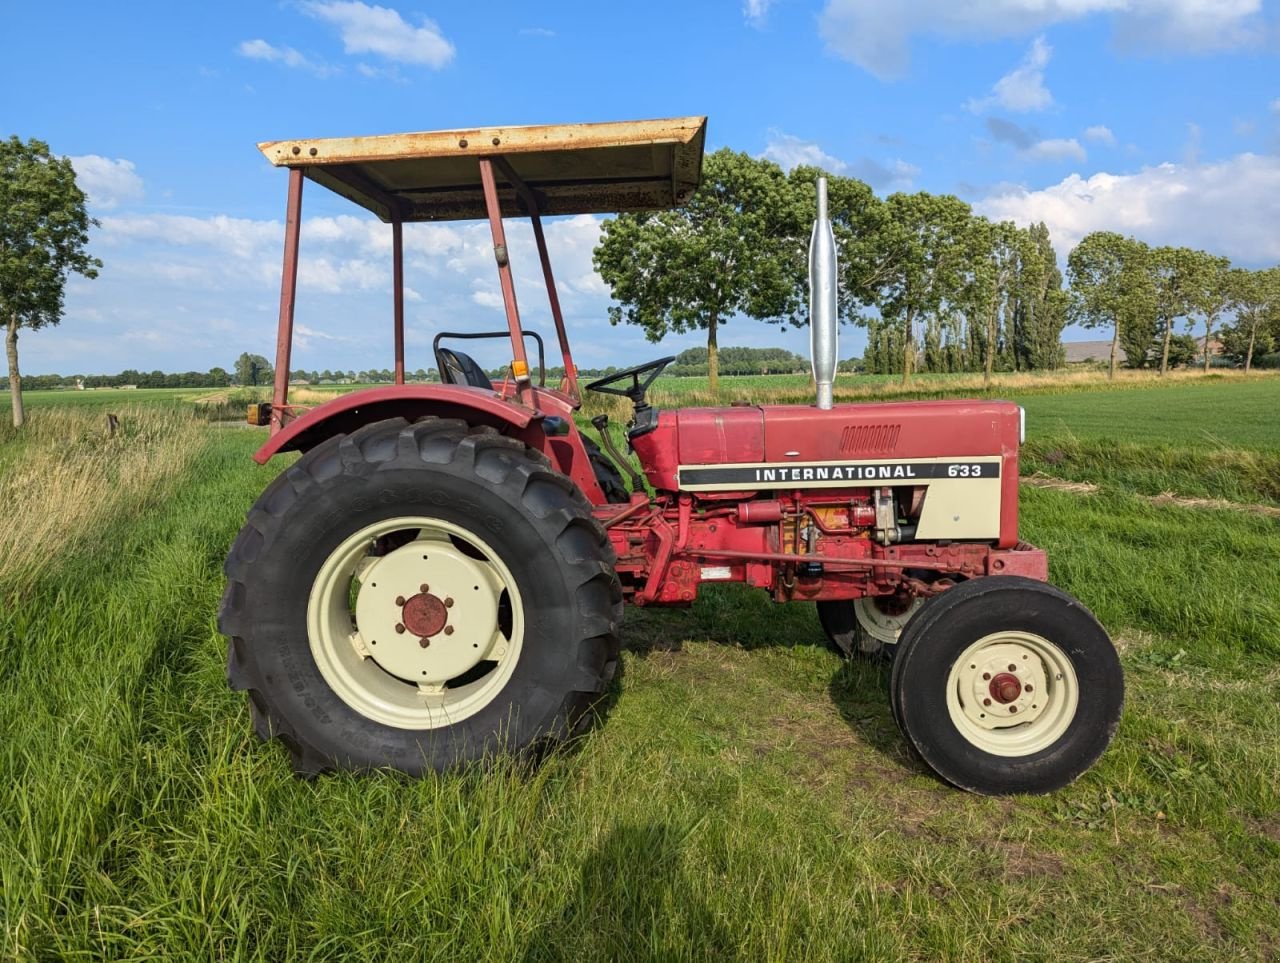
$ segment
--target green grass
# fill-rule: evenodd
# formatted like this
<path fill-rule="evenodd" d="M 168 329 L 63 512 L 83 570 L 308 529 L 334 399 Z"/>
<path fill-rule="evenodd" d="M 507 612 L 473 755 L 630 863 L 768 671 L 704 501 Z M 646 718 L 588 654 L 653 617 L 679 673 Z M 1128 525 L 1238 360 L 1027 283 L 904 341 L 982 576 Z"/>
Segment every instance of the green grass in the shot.
<path fill-rule="evenodd" d="M 24 407 L 29 410 L 52 406 L 103 407 L 148 404 L 172 405 L 186 402 L 227 390 L 210 388 L 164 388 L 130 389 L 107 388 L 83 391 L 59 390 L 23 391 Z M 0 411 L 8 412 L 11 406 L 11 398 L 6 390 L 0 396 Z"/>
<path fill-rule="evenodd" d="M 1280 376 L 1246 380 L 1210 376 L 1202 381 L 1179 381 L 1166 386 L 1156 385 L 1117 390 L 1025 395 L 1014 392 L 1012 399 L 1028 407 L 1028 434 L 1033 438 L 1069 435 L 1083 440 L 1145 444 L 1172 444 L 1200 450 L 1228 447 L 1275 452 L 1280 449 Z"/>
<path fill-rule="evenodd" d="M 905 751 L 887 709 L 883 668 L 839 660 L 824 647 L 812 606 L 774 606 L 762 594 L 726 585 L 707 591 L 690 611 L 629 610 L 624 631 L 627 647 L 604 726 L 532 772 L 501 763 L 487 772 L 410 781 L 391 775 L 293 780 L 281 747 L 253 739 L 242 699 L 224 686 L 225 646 L 214 625 L 223 556 L 247 510 L 276 469 L 248 461 L 261 435 L 201 427 L 199 455 L 187 476 L 161 485 L 135 515 L 103 521 L 33 587 L 0 608 L 0 959 L 439 959 L 443 960 L 1268 959 L 1280 954 L 1280 607 L 1276 521 L 1232 513 L 1153 506 L 1115 486 L 1094 497 L 1023 488 L 1023 532 L 1050 550 L 1053 580 L 1089 604 L 1118 639 L 1129 682 L 1126 713 L 1112 750 L 1080 782 L 1048 798 L 975 798 L 943 787 Z M 1249 447 L 1228 432 L 1223 445 Z"/>

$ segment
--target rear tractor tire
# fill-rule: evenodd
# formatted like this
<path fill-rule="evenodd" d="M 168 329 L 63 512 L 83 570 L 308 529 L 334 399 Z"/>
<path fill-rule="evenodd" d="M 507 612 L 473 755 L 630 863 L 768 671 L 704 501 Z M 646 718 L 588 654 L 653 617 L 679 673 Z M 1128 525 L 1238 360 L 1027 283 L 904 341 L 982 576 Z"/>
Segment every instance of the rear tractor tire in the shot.
<path fill-rule="evenodd" d="M 540 454 L 492 429 L 429 417 L 411 424 L 400 418 L 379 422 L 322 443 L 281 474 L 260 497 L 231 550 L 218 626 L 230 639 L 227 676 L 233 689 L 246 690 L 257 733 L 283 741 L 299 774 L 392 767 L 413 775 L 452 768 L 500 753 L 525 753 L 553 745 L 581 730 L 617 667 L 622 606 L 612 549 L 582 493 Z"/>
<path fill-rule="evenodd" d="M 966 581 L 926 601 L 901 635 L 890 681 L 892 712 L 909 744 L 939 776 L 960 789 L 988 795 L 1049 793 L 1072 783 L 1099 759 L 1115 734 L 1123 707 L 1124 679 L 1118 656 L 1105 630 L 1082 603 L 1051 585 L 1022 577 L 992 576 Z"/>
<path fill-rule="evenodd" d="M 829 647 L 843 656 L 873 659 L 884 657 L 892 658 L 900 635 L 908 622 L 924 602 L 920 599 L 903 600 L 891 597 L 866 597 L 855 600 L 820 601 L 816 603 L 819 620 L 828 639 Z"/>

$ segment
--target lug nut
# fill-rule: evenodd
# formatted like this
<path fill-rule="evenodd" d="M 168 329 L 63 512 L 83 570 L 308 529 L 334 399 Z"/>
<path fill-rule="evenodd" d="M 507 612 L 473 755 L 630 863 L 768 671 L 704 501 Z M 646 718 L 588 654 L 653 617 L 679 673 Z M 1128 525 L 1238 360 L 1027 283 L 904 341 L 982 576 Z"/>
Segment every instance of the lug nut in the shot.
<path fill-rule="evenodd" d="M 444 634 L 449 635 L 453 634 L 454 630 L 453 626 L 444 626 Z"/>
<path fill-rule="evenodd" d="M 444 601 L 444 605 L 448 608 L 454 606 L 454 601 L 451 597 L 447 597 Z"/>
<path fill-rule="evenodd" d="M 989 680 L 991 677 L 990 673 L 986 672 L 984 672 L 982 676 L 983 680 Z"/>
<path fill-rule="evenodd" d="M 1008 671 L 1012 672 L 1016 672 L 1018 667 L 1014 664 L 1010 664 L 1008 667 Z"/>
<path fill-rule="evenodd" d="M 397 623 L 395 626 L 395 631 L 399 634 L 403 634 L 406 630 L 405 626 L 401 623 Z"/>
<path fill-rule="evenodd" d="M 403 596 L 397 596 L 394 603 L 398 606 L 404 606 L 406 601 Z"/>
<path fill-rule="evenodd" d="M 420 586 L 420 592 L 424 594 L 429 592 L 429 585 L 423 582 Z"/>
<path fill-rule="evenodd" d="M 983 704 L 984 706 L 988 706 L 992 703 L 991 702 L 990 698 L 984 698 L 983 700 Z"/>
<path fill-rule="evenodd" d="M 1033 691 L 1033 686 L 1030 684 L 1028 684 L 1024 686 L 1024 690 L 1028 692 Z"/>
<path fill-rule="evenodd" d="M 1016 713 L 1018 710 L 1016 705 L 1010 705 L 1009 709 L 1011 713 Z"/>
<path fill-rule="evenodd" d="M 423 637 L 419 639 L 419 643 L 421 647 L 425 649 L 430 646 L 430 642 L 428 638 Z"/>

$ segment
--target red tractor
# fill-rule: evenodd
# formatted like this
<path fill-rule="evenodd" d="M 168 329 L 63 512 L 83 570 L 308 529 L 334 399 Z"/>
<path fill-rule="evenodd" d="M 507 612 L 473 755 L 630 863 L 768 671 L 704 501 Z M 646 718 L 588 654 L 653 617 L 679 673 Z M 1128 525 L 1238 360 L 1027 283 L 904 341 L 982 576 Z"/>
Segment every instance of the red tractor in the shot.
<path fill-rule="evenodd" d="M 249 414 L 272 433 L 255 458 L 302 452 L 264 491 L 230 551 L 219 625 L 230 640 L 228 675 L 233 688 L 246 691 L 257 733 L 282 740 L 302 774 L 331 769 L 443 770 L 500 752 L 528 753 L 553 746 L 585 728 L 618 663 L 624 604 L 688 606 L 706 583 L 744 582 L 783 602 L 814 602 L 831 644 L 844 653 L 892 651 L 890 705 L 906 740 L 939 776 L 962 789 L 991 794 L 1051 791 L 1074 780 L 1102 755 L 1118 724 L 1124 692 L 1120 664 L 1105 630 L 1081 603 L 1047 583 L 1047 555 L 1018 536 L 1018 454 L 1025 415 L 1011 402 L 970 401 L 833 405 L 829 394 L 835 359 L 834 250 L 822 215 L 811 246 L 816 405 L 656 409 L 645 392 L 672 358 L 655 360 L 579 386 L 539 218 L 546 215 L 659 210 L 683 204 L 700 183 L 705 118 L 640 122 L 475 129 L 354 138 L 281 141 L 259 145 L 271 163 L 290 170 L 274 398 Z M 288 384 L 304 177 L 343 195 L 392 225 L 395 384 L 347 393 L 309 410 L 288 403 Z M 434 350 L 442 384 L 404 383 L 403 223 L 486 218 L 490 227 L 509 329 L 497 333 L 438 334 Z M 503 221 L 516 215 L 530 218 L 566 375 L 558 388 L 546 386 L 542 340 L 521 326 Z M 625 433 L 644 478 L 617 451 L 609 460 L 575 423 L 582 389 L 624 395 L 635 407 Z M 471 336 L 509 339 L 511 363 L 497 386 L 455 341 Z M 537 341 L 539 377 L 531 370 L 525 338 Z M 604 417 L 593 420 L 610 449 Z"/>

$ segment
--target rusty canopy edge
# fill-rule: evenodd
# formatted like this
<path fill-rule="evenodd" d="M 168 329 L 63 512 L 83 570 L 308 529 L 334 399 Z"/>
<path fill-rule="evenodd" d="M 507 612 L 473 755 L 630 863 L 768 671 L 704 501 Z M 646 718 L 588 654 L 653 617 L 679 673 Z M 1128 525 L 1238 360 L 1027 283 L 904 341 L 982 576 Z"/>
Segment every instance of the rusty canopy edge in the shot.
<path fill-rule="evenodd" d="M 267 141 L 257 146 L 273 165 L 302 171 L 305 176 L 389 221 L 397 217 L 406 222 L 482 219 L 489 213 L 475 163 L 480 156 L 503 157 L 537 195 L 542 215 L 559 215 L 668 209 L 686 201 L 700 181 L 706 124 L 705 116 L 608 123 L 478 128 L 358 137 Z M 518 191 L 505 186 L 498 197 L 503 217 L 524 213 Z"/>

